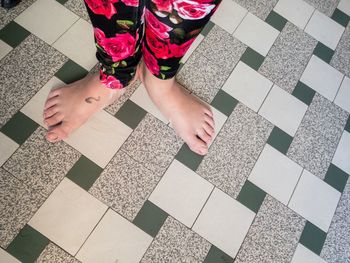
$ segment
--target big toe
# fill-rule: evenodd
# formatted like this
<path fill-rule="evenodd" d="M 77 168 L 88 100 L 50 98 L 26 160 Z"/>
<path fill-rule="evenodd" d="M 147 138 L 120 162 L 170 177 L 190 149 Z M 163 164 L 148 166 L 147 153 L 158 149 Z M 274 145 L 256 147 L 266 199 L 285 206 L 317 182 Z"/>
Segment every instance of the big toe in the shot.
<path fill-rule="evenodd" d="M 208 152 L 208 147 L 206 143 L 202 140 L 196 136 L 193 136 L 186 142 L 191 150 L 196 153 L 200 155 L 206 155 Z"/>
<path fill-rule="evenodd" d="M 65 130 L 64 123 L 59 125 L 58 125 L 54 127 L 49 130 L 46 136 L 46 138 L 48 141 L 53 143 L 56 142 L 60 141 L 68 137 L 68 133 Z"/>

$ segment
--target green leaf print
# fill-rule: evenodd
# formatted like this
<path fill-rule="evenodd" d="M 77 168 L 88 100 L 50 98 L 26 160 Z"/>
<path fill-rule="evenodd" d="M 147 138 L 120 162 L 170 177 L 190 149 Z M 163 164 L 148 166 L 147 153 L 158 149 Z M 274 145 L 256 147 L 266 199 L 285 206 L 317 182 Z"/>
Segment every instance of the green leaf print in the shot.
<path fill-rule="evenodd" d="M 162 79 L 164 80 L 165 79 L 165 75 L 162 73 L 160 73 Z"/>
<path fill-rule="evenodd" d="M 129 20 L 117 20 L 116 22 L 120 27 L 124 29 L 128 29 L 134 25 L 134 22 Z"/>
<path fill-rule="evenodd" d="M 111 67 L 114 68 L 118 67 L 120 63 L 121 62 L 116 62 L 112 64 Z"/>
<path fill-rule="evenodd" d="M 120 66 L 122 67 L 126 67 L 127 65 L 126 60 L 125 62 L 124 60 L 120 62 Z"/>
<path fill-rule="evenodd" d="M 171 67 L 165 66 L 161 66 L 160 69 L 164 71 L 168 71 L 167 70 L 171 69 Z"/>

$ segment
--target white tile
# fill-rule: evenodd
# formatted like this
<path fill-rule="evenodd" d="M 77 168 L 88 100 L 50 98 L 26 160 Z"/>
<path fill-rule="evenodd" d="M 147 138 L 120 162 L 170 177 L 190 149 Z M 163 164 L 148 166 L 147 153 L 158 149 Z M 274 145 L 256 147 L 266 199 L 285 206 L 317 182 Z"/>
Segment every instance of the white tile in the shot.
<path fill-rule="evenodd" d="M 183 64 L 187 61 L 190 56 L 198 46 L 204 38 L 204 36 L 200 34 L 196 37 L 196 38 L 194 42 L 192 43 L 190 47 L 185 54 L 181 59 L 181 63 L 183 63 Z"/>
<path fill-rule="evenodd" d="M 20 263 L 20 261 L 16 259 L 16 258 L 9 254 L 4 250 L 1 247 L 0 249 L 0 262 L 7 263 Z"/>
<path fill-rule="evenodd" d="M 278 200 L 284 204 L 287 205 L 290 198 L 297 183 L 302 171 L 302 167 L 297 164 L 275 149 L 271 145 L 266 144 L 250 175 L 248 179 L 253 183 Z"/>
<path fill-rule="evenodd" d="M 294 137 L 299 125 L 300 124 L 307 109 L 307 105 L 302 102 L 276 85 L 274 85 L 258 113 L 264 117 L 272 123 L 280 128 L 293 137 Z"/>
<path fill-rule="evenodd" d="M 323 181 L 306 170 L 304 170 L 288 206 L 296 212 L 315 225 L 321 229 L 325 232 L 327 232 L 341 195 L 337 190 Z"/>
<path fill-rule="evenodd" d="M 274 9 L 275 13 L 276 12 L 297 26 L 303 29 L 304 29 L 306 25 L 315 10 L 316 9 L 304 1 L 302 0 L 279 0 L 277 4 Z"/>
<path fill-rule="evenodd" d="M 80 18 L 75 24 L 56 41 L 53 45 L 55 48 L 83 67 L 88 71 L 94 67 L 98 61 L 95 56 L 96 50 L 94 39 L 92 26 L 86 21 L 84 19 Z"/>
<path fill-rule="evenodd" d="M 226 121 L 228 117 L 224 114 L 219 111 L 213 107 L 211 107 L 212 113 L 213 111 L 213 116 L 215 124 L 215 129 L 214 127 L 215 133 L 213 139 L 209 145 L 209 148 L 211 145 L 214 141 L 216 137 L 220 131 Z"/>
<path fill-rule="evenodd" d="M 334 103 L 346 110 L 348 112 L 350 112 L 350 78 L 349 78 L 345 76 L 345 77 L 338 92 L 334 101 Z"/>
<path fill-rule="evenodd" d="M 341 0 L 339 3 L 339 4 L 337 8 L 343 12 L 350 16 L 350 1 L 348 0 Z"/>
<path fill-rule="evenodd" d="M 242 7 L 238 4 L 231 0 L 222 0 L 217 10 L 211 18 L 212 23 L 213 22 L 228 32 L 232 34 L 236 29 L 248 12 L 245 8 Z"/>
<path fill-rule="evenodd" d="M 310 60 L 300 80 L 307 85 L 328 99 L 333 101 L 335 97 L 343 78 L 343 74 L 338 71 L 322 60 L 317 57 L 313 55 Z"/>
<path fill-rule="evenodd" d="M 262 55 L 266 56 L 279 34 L 279 31 L 274 28 L 257 17 L 250 13 L 248 13 L 245 17 L 242 22 L 237 29 L 237 30 L 232 34 L 242 42 L 250 47 Z"/>
<path fill-rule="evenodd" d="M 341 138 L 334 156 L 333 159 L 332 163 L 334 164 L 347 173 L 350 174 L 350 133 L 346 131 L 344 131 Z"/>
<path fill-rule="evenodd" d="M 316 10 L 312 16 L 305 29 L 305 32 L 309 34 L 317 40 L 322 43 L 334 50 L 336 48 L 339 41 L 345 29 L 345 28 L 324 14 Z"/>
<path fill-rule="evenodd" d="M 291 263 L 326 263 L 326 261 L 322 259 L 322 258 L 299 243 L 293 256 Z"/>
<path fill-rule="evenodd" d="M 16 150 L 19 146 L 18 144 L 8 137 L 1 132 L 0 133 L 0 166 L 2 166 L 5 162 Z"/>
<path fill-rule="evenodd" d="M 185 225 L 191 227 L 203 206 L 213 188 L 213 185 L 176 160 L 174 160 L 150 196 L 149 200 Z"/>
<path fill-rule="evenodd" d="M 104 168 L 112 158 L 131 133 L 132 129 L 116 118 L 105 111 L 102 110 L 91 117 L 87 122 L 74 132 L 66 139 L 64 141 L 76 149 L 81 153 L 101 167 Z"/>
<path fill-rule="evenodd" d="M 12 49 L 13 48 L 6 43 L 0 39 L 0 60 L 8 54 Z"/>
<path fill-rule="evenodd" d="M 252 109 L 256 112 L 258 111 L 273 84 L 272 82 L 244 63 L 240 61 L 224 85 L 222 89 L 235 98 L 240 101 L 244 104 Z"/>
<path fill-rule="evenodd" d="M 151 243 L 153 238 L 130 222 L 112 210 L 109 209 L 77 254 L 76 258 L 83 262 L 125 262 L 130 263 L 135 262 L 139 262 Z"/>
<path fill-rule="evenodd" d="M 206 204 L 195 223 L 193 227 L 193 230 L 233 258 L 235 257 L 242 243 L 256 214 L 220 190 L 215 188 Z"/>
<path fill-rule="evenodd" d="M 76 21 L 80 18 L 57 1 L 53 0 L 37 0 L 17 17 L 15 18 L 15 22 L 16 22 L 25 28 L 29 31 L 45 41 L 50 45 L 62 34 Z"/>
<path fill-rule="evenodd" d="M 165 117 L 158 109 L 154 104 L 150 98 L 148 94 L 146 89 L 142 83 L 135 91 L 130 98 L 131 102 L 132 101 L 157 118 L 166 124 L 170 122 L 165 118 Z"/>
<path fill-rule="evenodd" d="M 52 193 L 28 223 L 32 227 L 68 252 L 73 255 L 77 252 L 88 236 L 107 210 L 107 206 L 93 197 L 87 192 L 65 177 L 58 186 Z"/>

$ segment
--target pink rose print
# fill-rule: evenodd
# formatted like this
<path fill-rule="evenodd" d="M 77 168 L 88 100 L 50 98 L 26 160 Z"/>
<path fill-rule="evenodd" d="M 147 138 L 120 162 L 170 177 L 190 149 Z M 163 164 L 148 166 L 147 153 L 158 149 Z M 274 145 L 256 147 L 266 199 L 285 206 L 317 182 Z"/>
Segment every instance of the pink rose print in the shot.
<path fill-rule="evenodd" d="M 170 13 L 172 12 L 172 7 L 173 9 L 172 4 L 173 0 L 152 0 L 152 1 L 156 6 L 158 11 L 162 11 Z"/>
<path fill-rule="evenodd" d="M 171 50 L 170 52 L 169 46 L 169 42 L 163 40 L 158 38 L 156 34 L 151 30 L 146 30 L 146 40 L 149 47 L 153 53 L 154 53 L 157 58 L 166 59 L 172 57 Z"/>
<path fill-rule="evenodd" d="M 125 5 L 129 6 L 138 7 L 139 5 L 139 0 L 121 0 Z"/>
<path fill-rule="evenodd" d="M 118 79 L 117 80 L 114 76 L 108 75 L 108 76 L 101 71 L 103 70 L 100 70 L 100 82 L 106 86 L 107 87 L 113 89 L 122 89 L 123 87 L 123 86 Z"/>
<path fill-rule="evenodd" d="M 146 65 L 149 70 L 150 70 L 152 74 L 156 75 L 160 75 L 159 74 L 160 69 L 157 63 L 157 61 L 154 57 L 147 49 L 143 44 L 142 50 L 143 52 L 143 57 Z"/>
<path fill-rule="evenodd" d="M 162 39 L 164 38 L 168 38 L 169 36 L 168 32 L 172 30 L 174 28 L 169 27 L 169 26 L 162 23 L 158 20 L 156 16 L 155 16 L 148 10 L 147 9 L 145 14 L 146 22 L 146 26 L 154 32 L 158 37 Z"/>
<path fill-rule="evenodd" d="M 94 33 L 97 43 L 100 44 L 102 40 L 103 41 L 106 38 L 104 32 L 98 28 L 94 28 Z"/>
<path fill-rule="evenodd" d="M 126 34 L 116 34 L 116 37 L 109 38 L 105 38 L 101 40 L 100 45 L 102 46 L 106 53 L 112 57 L 113 62 L 116 62 L 124 59 L 132 55 L 134 55 L 133 54 L 135 50 L 135 46 L 136 42 L 134 37 L 129 33 L 124 33 Z"/>
<path fill-rule="evenodd" d="M 106 16 L 110 20 L 112 16 L 117 13 L 117 12 L 114 6 L 114 3 L 116 3 L 120 0 L 85 0 L 85 1 L 93 13 Z"/>
<path fill-rule="evenodd" d="M 207 15 L 214 9 L 215 5 L 213 4 L 201 3 L 196 1 L 188 0 L 175 0 L 173 3 L 174 8 L 178 13 L 179 16 L 184 19 L 193 20 L 201 19 L 205 17 Z"/>
<path fill-rule="evenodd" d="M 174 57 L 180 57 L 184 56 L 184 55 L 190 47 L 193 42 L 194 42 L 195 38 L 193 38 L 180 45 L 170 43 L 171 54 L 172 53 Z"/>

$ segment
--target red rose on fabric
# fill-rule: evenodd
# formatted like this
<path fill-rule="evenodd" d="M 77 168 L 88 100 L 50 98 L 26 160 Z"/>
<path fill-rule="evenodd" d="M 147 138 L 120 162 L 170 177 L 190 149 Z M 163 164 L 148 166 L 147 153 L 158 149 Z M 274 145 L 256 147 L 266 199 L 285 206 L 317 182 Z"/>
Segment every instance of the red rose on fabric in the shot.
<path fill-rule="evenodd" d="M 174 57 L 180 57 L 184 56 L 184 55 L 190 47 L 191 45 L 195 40 L 195 38 L 193 38 L 180 45 L 170 43 L 170 47 L 171 53 L 172 53 Z"/>
<path fill-rule="evenodd" d="M 106 38 L 104 32 L 98 28 L 94 28 L 94 33 L 97 43 L 100 44 L 102 40 L 103 41 Z"/>
<path fill-rule="evenodd" d="M 129 6 L 138 7 L 139 5 L 139 0 L 121 0 L 125 5 Z"/>
<path fill-rule="evenodd" d="M 150 71 L 151 73 L 155 75 L 159 75 L 159 73 L 160 69 L 156 59 L 155 58 L 147 49 L 143 44 L 143 46 L 142 48 L 144 61 L 147 67 Z"/>
<path fill-rule="evenodd" d="M 134 54 L 135 49 L 136 41 L 134 37 L 129 33 L 124 33 L 126 34 L 116 34 L 116 37 L 109 38 L 105 38 L 101 40 L 100 44 L 104 49 L 106 53 L 112 57 L 113 62 L 119 61 L 124 59 Z"/>
<path fill-rule="evenodd" d="M 168 38 L 169 36 L 168 32 L 172 30 L 174 28 L 169 27 L 169 26 L 160 22 L 157 18 L 157 17 L 152 14 L 152 12 L 147 9 L 145 13 L 146 22 L 146 26 L 155 33 L 158 37 L 162 39 L 164 38 Z"/>
<path fill-rule="evenodd" d="M 172 57 L 171 52 L 169 48 L 169 42 L 158 38 L 156 34 L 151 30 L 146 30 L 146 40 L 148 45 L 157 58 L 166 59 Z"/>
<path fill-rule="evenodd" d="M 116 3 L 120 0 L 85 0 L 86 3 L 93 13 L 106 16 L 110 20 L 112 16 L 117 13 L 117 12 L 114 6 L 114 3 Z"/>
<path fill-rule="evenodd" d="M 114 76 L 108 75 L 108 76 L 101 71 L 103 70 L 100 70 L 100 82 L 106 86 L 107 87 L 113 89 L 122 89 L 123 87 L 123 86 L 118 79 L 117 80 Z"/>
<path fill-rule="evenodd" d="M 201 3 L 196 1 L 188 0 L 176 0 L 173 2 L 174 8 L 178 13 L 179 16 L 184 19 L 193 20 L 201 19 L 205 17 L 207 15 L 214 9 L 215 5 L 213 4 Z"/>
<path fill-rule="evenodd" d="M 152 0 L 152 1 L 156 6 L 158 11 L 164 11 L 170 13 L 172 12 L 172 7 L 173 9 L 172 4 L 173 0 Z"/>

